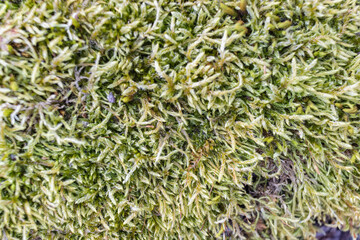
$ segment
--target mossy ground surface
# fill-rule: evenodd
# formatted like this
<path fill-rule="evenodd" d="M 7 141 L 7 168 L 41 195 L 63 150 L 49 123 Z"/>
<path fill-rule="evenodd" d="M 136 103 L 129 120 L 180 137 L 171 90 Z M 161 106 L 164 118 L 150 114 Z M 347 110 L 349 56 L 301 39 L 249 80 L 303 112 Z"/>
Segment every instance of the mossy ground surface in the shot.
<path fill-rule="evenodd" d="M 152 1 L 22 0 L 0 2 L 0 239 L 277 239 L 314 239 L 318 224 L 326 224 L 357 233 L 360 226 L 360 3 L 356 0 L 220 1 L 175 1 L 156 0 Z"/>

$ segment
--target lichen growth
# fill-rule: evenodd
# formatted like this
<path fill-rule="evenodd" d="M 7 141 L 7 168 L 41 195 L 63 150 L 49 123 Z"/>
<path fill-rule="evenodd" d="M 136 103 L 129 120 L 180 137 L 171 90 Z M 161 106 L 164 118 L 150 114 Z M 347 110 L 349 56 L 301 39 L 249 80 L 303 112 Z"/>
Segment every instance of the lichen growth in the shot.
<path fill-rule="evenodd" d="M 360 230 L 360 5 L 358 0 L 224 1 L 176 1 L 156 0 L 152 1 L 32 0 L 0 2 L 0 239 L 7 239 L 256 239 L 314 239 L 319 224 L 332 225 L 355 234 Z"/>

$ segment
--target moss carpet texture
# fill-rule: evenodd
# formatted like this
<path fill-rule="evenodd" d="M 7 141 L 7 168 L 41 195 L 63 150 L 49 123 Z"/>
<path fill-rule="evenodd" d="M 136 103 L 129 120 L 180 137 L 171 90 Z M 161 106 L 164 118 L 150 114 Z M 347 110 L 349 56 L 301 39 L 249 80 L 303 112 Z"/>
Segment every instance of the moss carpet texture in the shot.
<path fill-rule="evenodd" d="M 15 0 L 0 2 L 0 239 L 300 239 L 314 239 L 319 225 L 337 227 L 354 235 L 360 232 L 360 0 L 258 0 L 220 1 L 112 0 L 108 1 L 78 0 Z"/>

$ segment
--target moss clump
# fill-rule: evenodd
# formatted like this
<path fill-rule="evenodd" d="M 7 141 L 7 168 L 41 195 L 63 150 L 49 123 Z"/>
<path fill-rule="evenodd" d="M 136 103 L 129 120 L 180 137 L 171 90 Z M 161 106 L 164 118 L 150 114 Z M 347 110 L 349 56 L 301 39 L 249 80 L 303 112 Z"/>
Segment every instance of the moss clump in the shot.
<path fill-rule="evenodd" d="M 171 239 L 209 239 L 222 238 L 277 239 L 310 238 L 315 236 L 316 224 L 325 223 L 356 233 L 360 223 L 360 54 L 360 8 L 358 0 L 234 1 L 33 1 L 27 0 L 0 3 L 0 225 L 0 238 L 5 239 Z"/>

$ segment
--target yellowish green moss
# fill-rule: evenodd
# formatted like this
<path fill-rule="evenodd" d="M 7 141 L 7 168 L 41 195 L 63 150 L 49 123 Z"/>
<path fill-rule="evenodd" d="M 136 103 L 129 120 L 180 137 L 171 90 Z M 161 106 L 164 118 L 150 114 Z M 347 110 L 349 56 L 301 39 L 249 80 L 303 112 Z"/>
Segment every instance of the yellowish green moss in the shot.
<path fill-rule="evenodd" d="M 360 5 L 358 0 L 230 1 L 125 1 L 100 1 L 84 0 L 50 1 L 21 0 L 0 2 L 0 239 L 109 239 L 309 239 L 315 236 L 316 224 L 331 224 L 354 234 L 359 231 L 360 216 Z"/>

